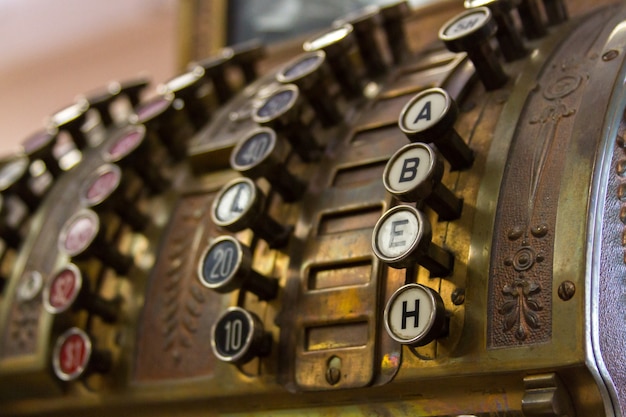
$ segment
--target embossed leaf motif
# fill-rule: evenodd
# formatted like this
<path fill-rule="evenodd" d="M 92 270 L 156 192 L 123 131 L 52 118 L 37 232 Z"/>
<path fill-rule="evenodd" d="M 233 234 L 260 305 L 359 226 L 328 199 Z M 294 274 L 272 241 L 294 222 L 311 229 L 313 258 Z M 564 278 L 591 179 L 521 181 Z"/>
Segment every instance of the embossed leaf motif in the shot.
<path fill-rule="evenodd" d="M 197 219 L 203 216 L 205 210 L 193 204 L 186 208 L 183 214 L 184 222 L 181 228 L 176 231 L 173 238 L 174 242 L 169 257 L 169 264 L 167 272 L 168 281 L 165 286 L 165 292 L 162 303 L 163 309 L 163 319 L 164 350 L 169 352 L 177 364 L 184 358 L 181 349 L 188 349 L 194 346 L 192 341 L 198 329 L 197 321 L 202 311 L 201 305 L 206 301 L 205 297 L 197 287 L 195 280 L 188 278 L 194 275 L 189 272 L 189 265 L 193 258 L 193 240 L 188 237 L 193 236 L 197 226 Z"/>
<path fill-rule="evenodd" d="M 540 285 L 525 279 L 520 278 L 515 280 L 512 284 L 505 285 L 502 291 L 507 298 L 498 311 L 504 315 L 504 331 L 514 330 L 515 337 L 519 340 L 525 340 L 529 333 L 530 329 L 536 329 L 540 327 L 539 316 L 534 312 L 539 311 L 543 308 L 538 301 L 532 297 L 541 291 Z"/>

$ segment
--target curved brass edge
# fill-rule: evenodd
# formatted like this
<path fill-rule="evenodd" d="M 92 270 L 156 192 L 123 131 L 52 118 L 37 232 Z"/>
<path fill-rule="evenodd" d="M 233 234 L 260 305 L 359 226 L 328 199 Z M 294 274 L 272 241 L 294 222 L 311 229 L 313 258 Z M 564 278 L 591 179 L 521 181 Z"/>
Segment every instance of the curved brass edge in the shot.
<path fill-rule="evenodd" d="M 584 308 L 586 295 L 584 267 L 587 261 L 585 256 L 586 244 L 585 224 L 587 220 L 588 202 L 596 147 L 600 145 L 594 138 L 599 138 L 605 112 L 606 99 L 609 95 L 617 70 L 615 66 L 602 70 L 600 57 L 604 43 L 623 16 L 623 9 L 616 13 L 615 7 L 599 11 L 589 18 L 602 18 L 597 21 L 609 21 L 602 30 L 598 32 L 588 51 L 581 53 L 581 59 L 593 60 L 591 68 L 581 75 L 590 74 L 589 84 L 584 91 L 576 110 L 575 120 L 572 130 L 571 147 L 567 149 L 562 181 L 558 196 L 558 210 L 556 214 L 554 250 L 553 278 L 551 286 L 553 311 L 551 324 L 553 336 L 550 342 L 532 346 L 533 356 L 532 362 L 527 360 L 526 365 L 539 366 L 542 358 L 552 358 L 552 367 L 565 366 L 575 362 L 581 363 L 587 360 L 586 343 Z M 513 348 L 490 350 L 491 358 L 509 362 L 522 360 L 529 352 L 523 347 L 517 349 Z M 576 297 L 568 301 L 561 300 L 558 295 L 558 287 L 566 280 L 574 282 L 577 289 Z M 587 393 L 588 402 L 577 401 L 577 407 L 584 407 L 599 399 L 601 394 L 596 387 L 595 391 L 597 398 L 591 400 L 592 393 Z M 570 390 L 579 389 L 572 383 L 567 383 Z M 591 380 L 592 373 L 586 373 L 587 379 Z M 558 66 L 560 62 L 553 62 Z"/>
<path fill-rule="evenodd" d="M 522 238 L 511 234 L 513 221 L 507 219 L 519 217 L 528 221 L 546 222 L 548 236 L 542 241 L 548 264 L 541 269 L 521 270 L 528 282 L 536 283 L 536 293 L 524 295 L 529 298 L 542 295 L 536 305 L 531 305 L 543 314 L 533 328 L 520 316 L 519 327 L 526 326 L 526 338 L 512 336 L 513 330 L 508 331 L 509 340 L 487 338 L 487 344 L 492 356 L 508 361 L 521 360 L 528 352 L 518 347 L 531 346 L 535 353 L 527 365 L 534 365 L 543 358 L 554 357 L 559 359 L 552 364 L 579 362 L 584 356 L 581 313 L 584 301 L 577 298 L 563 305 L 556 296 L 557 291 L 552 288 L 555 282 L 562 283 L 564 271 L 570 272 L 575 262 L 582 262 L 584 238 L 571 236 L 581 232 L 582 227 L 574 227 L 585 220 L 584 214 L 569 218 L 570 236 L 564 239 L 562 230 L 555 226 L 564 213 L 551 195 L 537 194 L 538 207 L 527 214 L 521 209 L 525 203 L 527 183 L 533 186 L 533 193 L 543 189 L 558 193 L 564 192 L 560 185 L 561 178 L 570 179 L 577 171 L 586 176 L 585 165 L 562 167 L 562 152 L 568 157 L 581 152 L 571 148 L 582 146 L 575 142 L 577 130 L 590 125 L 589 120 L 581 109 L 587 104 L 583 99 L 583 94 L 593 94 L 589 83 L 600 78 L 591 72 L 604 42 L 615 21 L 608 24 L 609 28 L 592 26 L 609 19 L 616 10 L 604 8 L 578 24 L 552 57 L 546 57 L 544 69 L 535 80 L 530 81 L 528 98 L 516 130 L 517 142 L 512 143 L 507 162 L 516 175 L 548 172 L 557 178 L 537 177 L 533 185 L 530 178 L 516 181 L 505 169 L 503 183 L 508 187 L 505 201 L 509 204 L 501 206 L 504 198 L 499 196 L 498 215 L 495 226 L 501 228 L 493 231 L 494 241 L 501 244 L 491 249 L 503 252 L 492 254 L 490 269 L 490 300 L 494 305 L 488 307 L 487 316 L 491 318 L 492 331 L 502 338 L 507 334 L 495 319 L 503 319 L 504 313 L 499 313 L 498 295 L 514 280 L 508 273 L 513 268 L 505 267 L 507 256 L 513 253 L 507 247 L 518 247 L 514 240 Z M 534 236 L 530 236 L 528 245 L 540 248 L 542 234 L 533 231 Z M 580 198 L 586 188 L 582 187 L 575 196 L 577 207 L 584 206 L 586 197 Z M 563 91 L 555 91 L 555 85 L 565 86 Z M 507 281 L 500 278 L 497 273 L 507 274 Z M 518 191 L 509 188 L 516 184 L 522 189 Z M 536 135 L 536 140 L 531 142 L 527 135 Z M 570 278 L 579 285 L 580 276 Z M 586 41 L 583 47 L 589 49 L 581 50 L 581 38 Z M 531 170 L 531 165 L 538 164 L 539 170 Z M 588 147 L 596 145 L 593 141 L 587 140 Z M 526 161 L 527 166 L 520 166 L 519 161 Z M 574 80 L 570 86 L 565 85 L 568 80 Z M 520 203 L 512 201 L 517 195 Z M 511 243 L 503 244 L 508 239 Z M 555 240 L 545 245 L 551 239 Z"/>
<path fill-rule="evenodd" d="M 572 146 L 567 153 L 563 173 L 570 173 L 563 176 L 559 195 L 554 248 L 553 306 L 555 310 L 553 321 L 554 338 L 565 342 L 568 337 L 574 339 L 578 348 L 582 350 L 590 377 L 595 380 L 598 394 L 602 400 L 606 415 L 611 415 L 620 408 L 614 401 L 615 389 L 605 368 L 598 345 L 598 326 L 597 301 L 598 280 L 610 278 L 601 276 L 598 269 L 603 225 L 602 216 L 607 181 L 606 176 L 611 165 L 611 154 L 615 141 L 616 131 L 622 118 L 624 94 L 622 89 L 626 71 L 623 54 L 625 12 L 622 5 L 618 10 L 617 5 L 601 12 L 608 21 L 595 46 L 596 55 L 587 57 L 596 61 L 588 85 L 580 102 L 573 129 Z M 566 281 L 574 282 L 576 292 L 571 300 L 565 301 L 558 297 L 559 286 Z M 621 59 L 605 60 L 602 56 L 610 50 L 621 51 Z M 569 390 L 573 389 L 573 384 L 566 380 Z M 575 335 L 571 334 L 572 329 L 578 330 Z M 570 325 L 575 317 L 575 326 Z"/>
<path fill-rule="evenodd" d="M 610 125 L 608 118 L 621 117 L 621 112 L 612 111 L 621 92 L 615 92 L 615 86 L 623 86 L 624 60 L 605 61 L 601 56 L 609 49 L 623 49 L 624 30 L 622 22 L 626 16 L 623 6 L 616 6 L 597 12 L 609 20 L 593 45 L 594 54 L 586 57 L 596 61 L 577 110 L 576 118 L 572 131 L 571 146 L 566 155 L 562 184 L 558 198 L 558 209 L 556 222 L 553 291 L 554 308 L 560 310 L 553 318 L 554 339 L 561 340 L 572 339 L 572 344 L 583 350 L 585 361 L 589 360 L 589 341 L 588 312 L 584 311 L 592 304 L 584 302 L 589 299 L 591 289 L 590 264 L 594 261 L 588 257 L 593 244 L 589 240 L 598 238 L 591 226 L 599 208 L 594 206 L 599 195 L 603 193 L 602 187 L 590 188 L 608 167 L 596 165 L 606 152 L 611 140 L 610 133 L 619 123 Z M 566 280 L 574 282 L 578 291 L 570 301 L 564 301 L 558 298 L 558 287 Z M 574 329 L 583 332 L 572 337 L 572 317 L 576 318 Z"/>
<path fill-rule="evenodd" d="M 44 252 L 36 261 L 37 266 L 44 266 L 48 271 L 40 271 L 45 282 L 48 274 L 59 267 L 63 261 L 57 250 L 56 235 L 52 234 L 48 236 L 41 233 L 47 225 L 53 227 L 50 212 L 61 206 L 66 209 L 76 205 L 64 199 L 60 201 L 46 200 L 32 217 L 29 229 L 13 267 L 8 286 L 5 290 L 5 302 L 0 313 L 0 330 L 4 337 L 9 330 L 9 315 L 19 302 L 17 298 L 17 291 L 21 282 L 22 275 L 31 261 L 28 256 L 35 245 L 42 243 L 52 249 Z M 38 311 L 38 324 L 37 331 L 34 337 L 36 345 L 33 351 L 23 355 L 11 356 L 7 358 L 2 345 L 0 345 L 0 388 L 5 382 L 6 375 L 18 372 L 37 373 L 47 368 L 47 360 L 50 355 L 50 347 L 48 343 L 53 322 L 53 316 L 43 309 L 40 294 L 34 299 L 28 302 L 31 308 Z M 70 185 L 71 179 L 66 175 L 59 179 L 53 188 L 62 188 Z M 73 168 L 83 171 L 86 165 L 82 168 L 78 167 Z M 90 171 L 85 170 L 85 175 Z M 0 337 L 0 340 L 7 340 Z"/>
<path fill-rule="evenodd" d="M 619 224 L 618 215 L 609 204 L 612 194 L 617 200 L 616 191 L 612 186 L 611 176 L 616 175 L 613 169 L 613 161 L 622 153 L 616 142 L 624 122 L 624 108 L 626 101 L 626 92 L 623 87 L 626 76 L 626 56 L 624 47 L 625 29 L 623 21 L 612 32 L 603 49 L 604 53 L 618 52 L 613 58 L 599 61 L 594 73 L 607 72 L 616 72 L 617 76 L 613 80 L 608 76 L 603 86 L 609 99 L 605 109 L 598 150 L 593 164 L 594 170 L 590 182 L 590 193 L 588 203 L 588 214 L 585 265 L 585 321 L 587 365 L 601 390 L 605 404 L 614 406 L 617 414 L 626 407 L 624 400 L 620 401 L 618 391 L 624 391 L 619 382 L 611 378 L 616 369 L 610 369 L 611 364 L 605 361 L 601 340 L 600 310 L 602 306 L 601 286 L 599 281 L 613 279 L 614 270 L 602 271 L 601 267 L 604 258 L 615 254 L 607 245 L 618 244 L 618 241 L 612 241 L 608 235 L 613 232 L 606 228 L 615 227 L 615 223 Z M 608 91 L 610 80 L 612 83 Z M 619 287 L 620 283 L 614 283 Z"/>

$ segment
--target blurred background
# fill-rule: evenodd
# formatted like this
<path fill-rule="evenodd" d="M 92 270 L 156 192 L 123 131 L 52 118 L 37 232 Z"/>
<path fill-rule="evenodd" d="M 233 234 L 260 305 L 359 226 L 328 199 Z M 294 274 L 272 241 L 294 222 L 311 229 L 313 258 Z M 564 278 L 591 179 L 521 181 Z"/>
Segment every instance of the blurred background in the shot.
<path fill-rule="evenodd" d="M 221 45 L 258 37 L 270 42 L 289 36 L 327 26 L 333 19 L 369 3 L 385 3 L 389 0 L 321 0 L 317 1 L 295 0 L 84 0 L 0 0 L 0 154 L 8 153 L 30 134 L 41 128 L 47 116 L 73 103 L 77 95 L 100 88 L 110 81 L 131 78 L 142 73 L 151 75 L 154 84 L 176 75 L 186 54 L 190 54 L 190 38 L 199 37 L 205 51 L 210 51 Z M 209 28 L 212 32 L 197 33 L 197 25 Z"/>
<path fill-rule="evenodd" d="M 176 67 L 176 54 L 177 0 L 87 0 L 0 0 L 0 153 L 4 154 L 34 131 L 40 129 L 46 116 L 72 103 L 77 95 L 101 87 L 111 80 L 128 78 L 143 72 L 149 73 L 155 81 L 163 80 L 173 74 Z"/>

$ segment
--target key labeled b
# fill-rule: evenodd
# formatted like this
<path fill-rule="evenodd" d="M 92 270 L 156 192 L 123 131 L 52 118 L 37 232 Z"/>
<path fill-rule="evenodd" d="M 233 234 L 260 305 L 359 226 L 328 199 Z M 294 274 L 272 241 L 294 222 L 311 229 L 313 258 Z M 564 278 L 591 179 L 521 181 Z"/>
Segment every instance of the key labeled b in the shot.
<path fill-rule="evenodd" d="M 462 200 L 456 197 L 453 192 L 442 184 L 444 165 L 441 156 L 429 145 L 421 143 L 415 143 L 404 146 L 391 157 L 383 173 L 383 183 L 388 192 L 403 202 L 416 202 L 423 201 L 439 215 L 439 220 L 452 220 L 460 217 L 462 208 Z"/>

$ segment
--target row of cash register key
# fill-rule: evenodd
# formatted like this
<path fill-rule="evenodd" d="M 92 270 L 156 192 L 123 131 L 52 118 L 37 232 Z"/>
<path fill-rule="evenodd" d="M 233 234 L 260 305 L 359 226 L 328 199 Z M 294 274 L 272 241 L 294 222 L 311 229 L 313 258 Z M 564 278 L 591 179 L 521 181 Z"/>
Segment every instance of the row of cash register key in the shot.
<path fill-rule="evenodd" d="M 398 126 L 411 143 L 398 150 L 389 160 L 383 174 L 383 184 L 396 202 L 400 203 L 383 214 L 373 230 L 372 249 L 375 256 L 392 268 L 408 268 L 420 265 L 428 270 L 432 278 L 448 276 L 453 272 L 454 255 L 431 242 L 432 232 L 427 215 L 409 203 L 416 203 L 420 208 L 427 206 L 437 214 L 440 221 L 451 221 L 460 218 L 463 202 L 441 183 L 445 159 L 452 171 L 470 169 L 474 160 L 473 152 L 454 129 L 458 113 L 457 105 L 447 92 L 440 88 L 430 88 L 422 91 L 409 100 L 399 116 Z M 491 7 L 473 7 L 447 22 L 440 31 L 440 38 L 452 52 L 465 51 L 475 64 L 476 72 L 488 91 L 502 88 L 509 80 L 495 52 L 488 47 L 489 40 L 498 31 L 491 10 L 495 10 L 500 20 L 507 16 L 512 6 L 506 1 L 488 2 Z M 399 288 L 389 300 L 384 312 L 384 323 L 389 336 L 399 343 L 421 347 L 446 334 L 448 327 L 444 303 L 437 291 L 424 285 L 412 283 Z M 250 250 L 230 236 L 224 236 L 213 241 L 205 250 L 198 266 L 198 275 L 202 284 L 221 293 L 237 289 L 250 290 L 263 301 L 275 297 L 278 290 L 277 278 L 263 276 L 252 270 Z M 290 230 L 264 215 L 256 216 L 264 198 L 261 190 L 248 178 L 239 178 L 225 185 L 215 199 L 212 216 L 214 223 L 234 233 L 249 227 L 271 247 L 282 246 L 288 242 Z M 231 307 L 217 319 L 213 329 L 212 347 L 217 357 L 224 361 L 240 364 L 268 353 L 270 334 L 263 331 L 261 318 L 239 307 Z M 260 163 L 274 153 L 278 142 L 275 131 L 259 127 L 240 141 L 231 156 L 231 167 L 249 177 L 265 176 L 286 202 L 297 200 L 304 192 L 306 185 L 288 172 L 277 162 L 263 175 L 251 174 Z M 319 146 L 303 126 L 294 126 L 295 115 L 277 127 L 282 133 L 293 127 L 294 137 L 290 142 L 304 161 L 315 161 L 319 156 Z M 295 100 L 293 90 L 286 85 L 274 92 L 258 109 L 253 117 L 260 125 L 280 114 Z M 519 34 L 509 25 L 501 46 L 509 52 L 503 55 L 508 62 L 522 58 L 528 53 Z M 318 110 L 317 117 L 325 123 L 332 124 L 332 118 L 337 110 L 330 108 L 333 102 L 326 100 L 325 114 Z M 299 68 L 316 59 L 309 55 L 291 64 Z M 550 14 L 559 24 L 567 17 L 561 2 L 561 13 Z M 341 35 L 333 31 L 323 36 L 338 39 Z M 288 66 L 277 78 L 294 70 Z M 270 172 L 278 174 L 273 178 L 268 177 Z M 319 38 L 307 44 L 319 42 Z"/>

